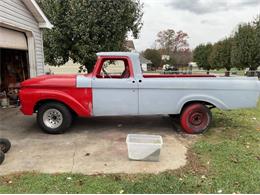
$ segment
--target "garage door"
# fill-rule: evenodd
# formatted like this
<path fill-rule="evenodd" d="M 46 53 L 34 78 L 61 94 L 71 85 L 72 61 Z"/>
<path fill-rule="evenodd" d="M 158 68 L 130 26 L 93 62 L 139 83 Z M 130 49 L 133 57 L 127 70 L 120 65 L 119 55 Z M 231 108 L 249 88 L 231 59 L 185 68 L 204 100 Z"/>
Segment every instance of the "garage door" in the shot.
<path fill-rule="evenodd" d="M 0 48 L 15 49 L 22 50 L 26 50 L 28 49 L 27 44 L 27 42 L 25 34 L 21 32 L 9 29 L 2 27 L 0 27 Z"/>

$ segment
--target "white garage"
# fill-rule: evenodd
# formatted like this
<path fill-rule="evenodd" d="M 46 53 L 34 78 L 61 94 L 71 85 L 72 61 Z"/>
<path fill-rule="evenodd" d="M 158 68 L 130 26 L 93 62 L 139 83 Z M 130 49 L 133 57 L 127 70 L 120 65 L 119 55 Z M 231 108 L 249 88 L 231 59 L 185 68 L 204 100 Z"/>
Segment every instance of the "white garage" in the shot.
<path fill-rule="evenodd" d="M 18 87 L 20 82 L 28 78 L 34 77 L 38 75 L 44 74 L 44 56 L 43 47 L 42 30 L 45 28 L 52 28 L 52 25 L 34 0 L 0 0 L 0 67 L 1 77 L 0 82 L 1 86 L 0 93 L 12 94 L 14 89 Z"/>

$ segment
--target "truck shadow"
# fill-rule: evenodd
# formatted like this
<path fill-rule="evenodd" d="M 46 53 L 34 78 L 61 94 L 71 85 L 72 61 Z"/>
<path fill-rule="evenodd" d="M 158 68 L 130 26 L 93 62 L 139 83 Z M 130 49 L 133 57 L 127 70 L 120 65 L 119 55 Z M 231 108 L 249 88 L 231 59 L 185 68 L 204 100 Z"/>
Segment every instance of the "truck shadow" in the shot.
<path fill-rule="evenodd" d="M 74 122 L 72 126 L 65 134 L 82 135 L 89 135 L 92 137 L 99 137 L 103 139 L 111 140 L 116 141 L 125 142 L 126 136 L 128 134 L 146 134 L 161 135 L 163 138 L 180 140 L 183 144 L 188 144 L 193 142 L 199 135 L 192 135 L 184 133 L 181 129 L 178 118 L 172 118 L 167 115 L 156 115 L 152 116 L 138 116 L 104 117 L 82 118 L 77 118 Z"/>
<path fill-rule="evenodd" d="M 76 131 L 85 131 L 92 130 L 94 131 L 99 130 L 122 129 L 130 130 L 135 129 L 145 129 L 150 130 L 157 131 L 160 129 L 167 129 L 171 131 L 173 130 L 174 131 L 178 132 L 179 130 L 175 128 L 173 128 L 173 123 L 175 126 L 177 122 L 172 120 L 170 117 L 166 116 L 122 116 L 118 117 L 104 117 L 82 118 L 78 118 L 73 122 L 71 130 Z"/>
<path fill-rule="evenodd" d="M 157 133 L 157 134 L 161 132 L 178 134 L 182 132 L 179 124 L 177 119 L 173 119 L 165 115 L 166 116 L 158 115 L 153 116 L 128 116 L 104 117 L 82 118 L 78 118 L 73 122 L 72 126 L 68 132 L 78 132 L 87 131 L 92 132 L 113 131 L 118 130 L 127 132 L 136 133 Z"/>

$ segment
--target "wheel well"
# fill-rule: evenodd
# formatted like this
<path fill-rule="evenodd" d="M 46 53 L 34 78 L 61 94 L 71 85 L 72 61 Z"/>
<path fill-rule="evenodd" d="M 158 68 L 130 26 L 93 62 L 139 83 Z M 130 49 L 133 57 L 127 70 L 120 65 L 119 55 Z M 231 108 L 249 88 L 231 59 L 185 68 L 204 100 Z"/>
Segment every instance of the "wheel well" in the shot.
<path fill-rule="evenodd" d="M 36 103 L 36 105 L 34 107 L 34 113 L 36 113 L 40 107 L 42 105 L 47 103 L 54 102 L 62 104 L 68 108 L 73 115 L 77 116 L 77 114 L 73 109 L 63 102 L 57 100 L 51 99 L 45 99 L 47 100 L 42 100 Z"/>
<path fill-rule="evenodd" d="M 183 106 L 181 110 L 181 112 L 182 112 L 184 108 L 192 104 L 197 103 L 203 104 L 209 107 L 210 109 L 215 108 L 217 107 L 213 104 L 205 101 L 188 101 L 190 102 L 186 102 Z"/>

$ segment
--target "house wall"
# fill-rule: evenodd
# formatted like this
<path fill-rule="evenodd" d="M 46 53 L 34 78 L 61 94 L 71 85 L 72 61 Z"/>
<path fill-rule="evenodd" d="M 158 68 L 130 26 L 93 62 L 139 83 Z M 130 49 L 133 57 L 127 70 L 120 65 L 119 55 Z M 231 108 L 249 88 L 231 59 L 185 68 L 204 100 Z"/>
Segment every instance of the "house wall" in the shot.
<path fill-rule="evenodd" d="M 0 25 L 8 28 L 17 30 L 25 32 L 27 36 L 28 44 L 29 57 L 30 69 L 30 76 L 33 77 L 39 75 L 44 74 L 44 57 L 43 50 L 42 31 L 39 27 L 38 23 L 34 17 L 24 4 L 19 0 L 0 0 Z"/>

